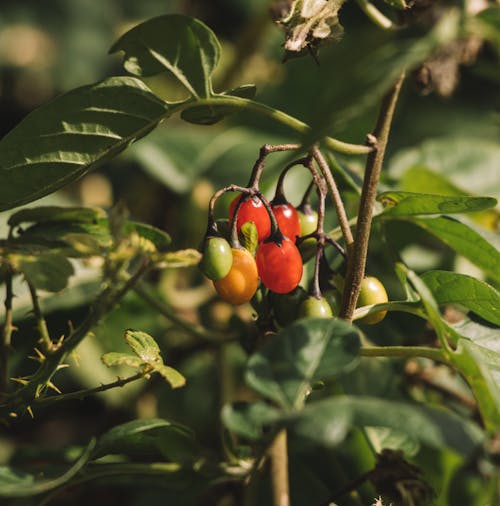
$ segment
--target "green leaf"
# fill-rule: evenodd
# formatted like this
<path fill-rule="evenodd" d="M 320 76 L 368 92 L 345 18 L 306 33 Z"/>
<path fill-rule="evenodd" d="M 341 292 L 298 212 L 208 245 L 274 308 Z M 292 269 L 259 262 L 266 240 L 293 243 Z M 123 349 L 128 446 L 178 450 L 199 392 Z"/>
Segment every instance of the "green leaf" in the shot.
<path fill-rule="evenodd" d="M 190 267 L 196 265 L 200 262 L 202 256 L 200 252 L 191 248 L 189 249 L 181 250 L 165 253 L 155 256 L 155 260 L 159 268 L 179 268 Z"/>
<path fill-rule="evenodd" d="M 104 364 L 109 367 L 115 366 L 119 366 L 123 365 L 135 368 L 139 368 L 144 365 L 144 361 L 140 358 L 136 356 L 124 353 L 118 352 L 111 352 L 104 354 L 101 358 Z"/>
<path fill-rule="evenodd" d="M 127 343 L 138 357 L 144 362 L 148 364 L 163 363 L 160 354 L 160 349 L 157 343 L 150 335 L 145 332 L 130 329 L 125 332 L 125 339 Z"/>
<path fill-rule="evenodd" d="M 165 251 L 171 243 L 171 239 L 168 233 L 148 224 L 137 222 L 127 221 L 124 228 L 124 234 L 129 234 L 135 232 L 142 238 L 151 242 L 158 251 Z"/>
<path fill-rule="evenodd" d="M 228 105 L 222 105 L 218 106 L 216 103 L 211 106 L 195 106 L 184 109 L 181 113 L 181 118 L 190 123 L 204 125 L 212 125 L 222 120 L 228 115 L 232 114 L 237 109 Z M 250 84 L 241 86 L 223 93 L 219 96 L 233 96 L 251 99 L 256 95 L 256 87 Z M 217 96 L 212 97 L 216 98 Z"/>
<path fill-rule="evenodd" d="M 25 208 L 13 214 L 8 220 L 8 226 L 15 227 L 22 223 L 46 223 L 61 222 L 84 223 L 95 223 L 99 218 L 103 218 L 106 214 L 103 209 L 95 207 L 71 207 L 49 206 L 41 206 L 33 208 Z"/>
<path fill-rule="evenodd" d="M 220 45 L 214 33 L 204 24 L 196 19 L 181 15 L 167 15 L 151 19 L 133 28 L 122 36 L 110 49 L 110 54 L 119 51 L 124 51 L 124 65 L 127 71 L 137 76 L 152 76 L 168 70 L 194 97 L 209 97 L 212 93 L 211 75 L 219 60 Z"/>
<path fill-rule="evenodd" d="M 445 175 L 441 174 L 422 166 L 414 166 L 406 170 L 399 181 L 399 187 L 403 190 L 408 190 L 416 192 L 427 193 L 431 192 L 451 196 L 474 196 L 469 192 L 465 191 L 454 184 Z M 500 212 L 496 209 L 490 209 L 469 214 L 469 217 L 476 222 L 491 230 L 495 230 L 497 222 L 500 221 Z M 452 173 L 449 177 L 453 177 Z"/>
<path fill-rule="evenodd" d="M 247 383 L 262 395 L 273 400 L 286 409 L 301 409 L 314 383 L 319 380 L 341 374 L 346 369 L 352 368 L 358 360 L 360 345 L 359 334 L 355 327 L 341 320 L 315 318 L 317 319 L 303 319 L 282 330 L 265 346 L 249 360 L 246 376 Z"/>
<path fill-rule="evenodd" d="M 497 432 L 500 425 L 500 353 L 494 351 L 479 345 L 468 339 L 460 339 L 457 345 L 457 349 L 453 355 L 453 362 L 455 366 L 465 378 L 472 389 L 475 397 L 479 405 L 482 418 L 487 429 L 492 432 Z"/>
<path fill-rule="evenodd" d="M 360 397 L 336 397 L 311 403 L 295 417 L 291 417 L 288 424 L 294 432 L 312 441 L 328 446 L 334 446 L 343 441 L 351 427 L 384 427 L 401 431 L 409 437 L 437 449 L 450 448 L 464 455 L 470 455 L 477 451 L 485 436 L 478 426 L 450 411 L 436 407 L 392 401 L 381 398 L 358 396 Z"/>
<path fill-rule="evenodd" d="M 243 437 L 253 440 L 259 440 L 264 434 L 264 428 L 269 425 L 280 419 L 281 415 L 280 411 L 276 408 L 262 401 L 247 403 L 242 402 L 231 404 L 227 404 L 223 407 L 221 415 L 224 425 L 231 431 Z"/>
<path fill-rule="evenodd" d="M 140 80 L 129 77 L 114 77 L 96 84 L 75 89 L 57 98 L 28 115 L 20 124 L 0 140 L 0 211 L 15 207 L 37 199 L 55 191 L 75 180 L 105 161 L 115 156 L 131 143 L 149 132 L 167 113 L 167 106 L 150 91 Z"/>
<path fill-rule="evenodd" d="M 429 214 L 442 214 L 465 213 L 487 209 L 495 206 L 497 202 L 495 198 L 485 197 L 449 196 L 397 191 L 390 191 L 380 194 L 376 199 L 383 204 L 385 208 L 379 218 L 394 216 Z"/>
<path fill-rule="evenodd" d="M 77 460 L 65 473 L 58 477 L 54 478 L 38 479 L 34 476 L 30 474 L 18 471 L 8 467 L 0 467 L 0 497 L 27 497 L 47 492 L 63 485 L 72 479 L 85 465 L 91 456 L 95 446 L 95 440 L 92 440 Z"/>
<path fill-rule="evenodd" d="M 422 275 L 423 280 L 432 292 L 436 301 L 439 305 L 450 304 L 459 304 L 473 311 L 481 317 L 500 326 L 500 294 L 492 287 L 486 283 L 470 276 L 446 271 L 431 271 Z"/>
<path fill-rule="evenodd" d="M 450 217 L 422 218 L 413 217 L 408 219 L 423 229 L 435 236 L 454 250 L 468 259 L 483 270 L 496 281 L 500 281 L 500 251 L 484 238 L 486 232 L 480 233 L 470 225 L 456 219 Z"/>
<path fill-rule="evenodd" d="M 244 248 L 245 248 L 253 254 L 256 252 L 258 245 L 258 232 L 254 222 L 250 221 L 245 223 L 241 226 L 240 233 L 242 240 L 242 244 Z"/>
<path fill-rule="evenodd" d="M 186 381 L 185 377 L 181 374 L 175 369 L 171 367 L 167 366 L 163 364 L 152 364 L 154 370 L 160 374 L 170 385 L 173 389 L 181 387 L 185 385 Z"/>
<path fill-rule="evenodd" d="M 164 419 L 153 419 L 134 420 L 114 427 L 99 438 L 93 457 L 98 458 L 108 455 L 117 454 L 123 454 L 132 457 L 139 457 L 161 455 L 171 461 L 178 462 L 186 462 L 195 460 L 199 456 L 192 432 L 184 426 Z"/>
<path fill-rule="evenodd" d="M 21 255 L 17 256 L 12 256 L 9 258 L 12 264 L 18 271 L 22 272 L 31 283 L 38 289 L 45 290 L 51 292 L 57 292 L 67 287 L 69 277 L 74 274 L 73 266 L 67 258 L 58 254 L 47 253 L 42 255 L 32 256 Z"/>
<path fill-rule="evenodd" d="M 468 136 L 456 136 L 440 137 L 427 139 L 415 147 L 399 151 L 390 161 L 389 168 L 389 175 L 398 179 L 402 177 L 406 171 L 414 167 L 422 167 L 447 178 L 455 185 L 468 192 L 472 192 L 478 195 L 489 195 L 496 196 L 500 195 L 500 182 L 498 176 L 498 160 L 500 156 L 500 146 L 497 142 L 469 134 Z M 425 184 L 425 180 L 411 179 L 406 185 Z M 435 189 L 429 188 L 423 191 L 436 191 Z M 415 191 L 413 186 L 409 186 L 408 189 Z"/>

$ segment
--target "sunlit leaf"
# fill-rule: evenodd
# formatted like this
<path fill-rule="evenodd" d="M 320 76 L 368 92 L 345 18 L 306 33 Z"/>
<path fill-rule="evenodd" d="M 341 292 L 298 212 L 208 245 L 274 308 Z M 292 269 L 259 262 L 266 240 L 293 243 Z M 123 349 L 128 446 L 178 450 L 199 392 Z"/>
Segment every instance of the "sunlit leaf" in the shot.
<path fill-rule="evenodd" d="M 157 372 L 169 383 L 172 388 L 177 388 L 181 387 L 185 385 L 186 381 L 185 377 L 181 374 L 175 369 L 171 367 L 167 366 L 163 364 L 154 364 L 153 369 Z"/>
<path fill-rule="evenodd" d="M 199 20 L 181 15 L 173 14 L 153 18 L 133 28 L 122 36 L 110 49 L 111 54 L 118 51 L 124 51 L 124 66 L 132 74 L 143 77 L 151 76 L 168 71 L 195 97 L 209 97 L 212 93 L 212 86 L 210 77 L 219 60 L 220 45 L 214 33 L 204 24 Z"/>
<path fill-rule="evenodd" d="M 500 294 L 492 287 L 484 282 L 469 276 L 447 271 L 431 271 L 422 275 L 422 279 L 431 290 L 436 301 L 439 305 L 450 304 L 459 304 L 473 311 L 481 317 L 500 326 Z"/>
<path fill-rule="evenodd" d="M 104 364 L 109 367 L 115 366 L 119 366 L 123 365 L 135 368 L 138 368 L 144 365 L 144 361 L 137 356 L 119 352 L 110 352 L 105 354 L 101 357 Z"/>
<path fill-rule="evenodd" d="M 380 194 L 376 199 L 383 204 L 385 208 L 383 212 L 379 217 L 382 218 L 393 216 L 436 214 L 443 214 L 466 213 L 487 209 L 495 206 L 497 202 L 496 199 L 487 197 L 449 196 L 397 191 L 390 191 Z"/>
<path fill-rule="evenodd" d="M 30 114 L 0 141 L 0 211 L 21 205 L 46 195 L 68 184 L 117 154 L 134 141 L 148 133 L 167 113 L 167 105 L 156 97 L 140 80 L 129 77 L 113 77 L 99 83 L 75 89 L 40 107 Z"/>
<path fill-rule="evenodd" d="M 282 330 L 266 345 L 257 353 L 250 358 L 246 375 L 246 382 L 261 394 L 288 409 L 301 409 L 315 381 L 341 374 L 343 370 L 353 367 L 357 360 L 360 348 L 359 334 L 356 328 L 340 319 L 303 319 Z"/>
<path fill-rule="evenodd" d="M 500 281 L 500 253 L 497 248 L 484 238 L 485 233 L 481 234 L 470 225 L 456 219 L 449 217 L 426 218 L 412 217 L 410 222 L 414 223 L 439 239 L 457 252 L 465 257 L 482 269 L 495 280 Z"/>
<path fill-rule="evenodd" d="M 196 265 L 200 262 L 202 256 L 200 252 L 194 249 L 190 248 L 191 249 L 180 250 L 172 252 L 164 253 L 160 255 L 155 256 L 155 260 L 160 268 L 179 268 L 188 267 Z"/>
<path fill-rule="evenodd" d="M 127 343 L 141 360 L 146 363 L 162 362 L 160 354 L 160 349 L 157 343 L 150 335 L 142 331 L 128 329 L 125 334 L 125 339 Z"/>

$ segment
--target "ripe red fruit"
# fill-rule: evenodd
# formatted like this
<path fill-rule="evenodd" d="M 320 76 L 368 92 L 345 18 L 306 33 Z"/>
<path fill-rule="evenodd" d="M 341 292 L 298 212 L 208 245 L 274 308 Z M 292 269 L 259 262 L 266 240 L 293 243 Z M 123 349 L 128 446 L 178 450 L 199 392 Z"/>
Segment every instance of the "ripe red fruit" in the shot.
<path fill-rule="evenodd" d="M 257 197 L 243 197 L 243 202 L 238 210 L 237 223 L 237 231 L 239 232 L 243 224 L 250 221 L 254 223 L 257 229 L 259 243 L 270 236 L 271 222 L 267 211 L 261 200 Z M 230 205 L 229 212 L 229 216 L 231 224 L 233 219 L 235 210 L 238 203 L 242 196 L 238 195 L 233 200 Z"/>
<path fill-rule="evenodd" d="M 301 255 L 294 243 L 287 237 L 281 236 L 279 239 L 266 241 L 260 244 L 256 255 L 256 259 L 259 275 L 263 284 L 272 291 L 278 293 L 288 293 L 298 286 L 302 276 L 303 267 Z"/>
<path fill-rule="evenodd" d="M 272 211 L 276 218 L 279 228 L 283 235 L 295 242 L 296 238 L 301 235 L 301 228 L 298 214 L 294 206 L 288 202 L 280 203 L 275 203 L 271 202 Z"/>

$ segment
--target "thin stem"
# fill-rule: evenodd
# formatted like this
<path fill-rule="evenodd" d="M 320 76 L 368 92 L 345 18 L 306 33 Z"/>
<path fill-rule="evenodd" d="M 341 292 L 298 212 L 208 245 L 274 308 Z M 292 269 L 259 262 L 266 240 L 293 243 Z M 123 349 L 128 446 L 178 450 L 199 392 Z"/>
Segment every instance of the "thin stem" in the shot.
<path fill-rule="evenodd" d="M 135 285 L 134 290 L 135 292 L 162 315 L 178 327 L 186 331 L 190 334 L 202 340 L 218 346 L 236 339 L 236 335 L 218 333 L 207 329 L 200 325 L 190 323 L 178 316 L 170 306 L 158 298 L 152 295 L 143 282 L 140 282 Z"/>
<path fill-rule="evenodd" d="M 383 29 L 388 30 L 395 28 L 394 23 L 388 18 L 370 2 L 366 0 L 356 0 L 361 10 L 379 27 Z"/>
<path fill-rule="evenodd" d="M 447 355 L 440 348 L 436 348 L 413 346 L 365 346 L 361 348 L 361 355 L 367 357 L 387 357 L 410 358 L 419 357 L 426 358 L 445 364 L 450 365 Z"/>
<path fill-rule="evenodd" d="M 28 286 L 32 302 L 33 310 L 35 317 L 37 321 L 37 327 L 40 334 L 40 338 L 39 340 L 43 345 L 46 351 L 53 351 L 54 347 L 54 344 L 51 339 L 49 333 L 45 319 L 43 316 L 35 286 L 33 284 L 28 278 L 25 278 L 26 282 Z"/>
<path fill-rule="evenodd" d="M 36 372 L 32 375 L 28 384 L 9 396 L 9 402 L 1 407 L 1 411 L 6 410 L 7 412 L 14 411 L 30 405 L 34 400 L 40 396 L 44 389 L 67 356 L 88 334 L 119 302 L 124 296 L 147 271 L 151 266 L 150 258 L 144 258 L 142 265 L 118 289 L 113 286 L 105 290 L 93 305 L 89 313 L 83 322 L 68 335 L 46 358 L 41 364 Z"/>
<path fill-rule="evenodd" d="M 375 150 L 369 154 L 367 158 L 365 174 L 359 207 L 355 239 L 352 249 L 349 253 L 340 317 L 351 322 L 354 310 L 355 310 L 361 283 L 365 273 L 368 245 L 370 234 L 373 210 L 379 180 L 393 116 L 399 94 L 404 78 L 403 72 L 383 99 L 374 133 L 370 138 Z"/>
<path fill-rule="evenodd" d="M 266 159 L 269 154 L 277 152 L 291 151 L 299 149 L 301 147 L 300 144 L 290 144 L 274 145 L 264 144 L 260 149 L 259 156 L 255 163 L 251 173 L 249 181 L 247 186 L 253 189 L 258 190 L 261 176 L 264 168 Z"/>
<path fill-rule="evenodd" d="M 317 146 L 313 146 L 312 153 L 321 170 L 324 177 L 335 208 L 338 219 L 347 248 L 346 247 L 348 253 L 353 241 L 353 236 L 349 224 L 349 222 L 341 196 L 330 169 L 326 161 Z"/>
<path fill-rule="evenodd" d="M 129 377 L 117 380 L 111 383 L 104 384 L 98 387 L 88 389 L 84 389 L 69 393 L 34 399 L 33 404 L 39 406 L 49 405 L 54 403 L 76 399 L 82 399 L 96 393 L 99 393 L 117 387 L 122 387 L 129 383 L 145 377 L 145 375 L 150 373 L 141 372 Z"/>
<path fill-rule="evenodd" d="M 11 339 L 13 327 L 13 320 L 12 303 L 13 297 L 12 274 L 9 270 L 5 280 L 6 289 L 5 302 L 5 320 L 2 329 L 2 341 L 0 344 L 0 396 L 7 392 L 8 378 L 8 364 L 11 345 Z"/>
<path fill-rule="evenodd" d="M 273 495 L 273 506 L 290 506 L 289 478 L 288 475 L 288 461 L 287 434 L 286 429 L 282 429 L 278 433 L 268 451 L 271 465 L 271 476 Z"/>
<path fill-rule="evenodd" d="M 188 107 L 198 106 L 202 106 L 221 107 L 226 106 L 257 113 L 284 125 L 297 132 L 306 135 L 310 133 L 311 129 L 307 124 L 279 110 L 261 103 L 252 100 L 234 96 L 223 96 L 219 95 L 215 97 L 202 99 L 196 98 L 191 101 L 180 103 L 177 110 L 182 110 Z M 355 155 L 364 155 L 370 153 L 373 149 L 371 146 L 347 143 L 330 137 L 325 137 L 323 141 L 324 145 L 330 149 L 344 154 Z M 169 115 L 176 111 L 170 108 Z"/>

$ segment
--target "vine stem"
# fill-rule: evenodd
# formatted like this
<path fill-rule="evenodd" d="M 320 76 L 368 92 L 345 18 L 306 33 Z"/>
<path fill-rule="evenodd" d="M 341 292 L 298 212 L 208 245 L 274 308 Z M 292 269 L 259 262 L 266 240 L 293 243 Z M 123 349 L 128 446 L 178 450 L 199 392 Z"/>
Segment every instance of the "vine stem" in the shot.
<path fill-rule="evenodd" d="M 270 458 L 271 468 L 271 476 L 273 495 L 273 506 L 290 506 L 289 478 L 288 475 L 288 464 L 287 431 L 285 429 L 279 431 L 269 449 L 268 450 L 268 454 Z"/>
<path fill-rule="evenodd" d="M 387 17 L 376 7 L 370 2 L 366 0 L 356 0 L 361 10 L 379 27 L 386 30 L 390 30 L 395 28 L 394 23 Z"/>
<path fill-rule="evenodd" d="M 387 94 L 383 98 L 374 133 L 368 138 L 374 149 L 367 157 L 365 173 L 360 201 L 354 242 L 352 246 L 352 250 L 348 256 L 347 267 L 340 317 L 351 322 L 359 294 L 361 283 L 365 273 L 367 254 L 373 211 L 377 189 L 393 116 L 399 94 L 406 74 L 402 73 Z"/>
<path fill-rule="evenodd" d="M 5 303 L 5 320 L 2 329 L 2 336 L 1 334 L 2 341 L 0 344 L 0 396 L 7 392 L 8 376 L 8 365 L 13 325 L 12 301 L 13 299 L 12 274 L 10 271 L 6 277 L 5 284 L 6 288 Z"/>
<path fill-rule="evenodd" d="M 320 168 L 324 177 L 330 194 L 335 208 L 344 239 L 346 243 L 346 249 L 348 253 L 354 239 L 350 227 L 349 222 L 341 196 L 328 164 L 317 146 L 314 146 L 312 150 L 313 156 Z"/>
<path fill-rule="evenodd" d="M 177 110 L 182 110 L 196 106 L 204 106 L 217 107 L 228 106 L 233 108 L 257 113 L 280 123 L 301 134 L 307 135 L 311 132 L 311 128 L 305 123 L 279 110 L 256 101 L 239 97 L 231 96 L 219 96 L 211 98 L 206 98 L 202 99 L 198 98 L 179 104 L 177 109 L 176 107 L 169 110 L 168 114 L 169 116 Z M 330 149 L 344 154 L 353 155 L 365 155 L 369 153 L 373 150 L 373 146 L 348 143 L 326 136 L 323 140 L 324 145 Z"/>
<path fill-rule="evenodd" d="M 446 355 L 442 349 L 436 348 L 413 346 L 365 346 L 361 348 L 361 355 L 367 357 L 386 357 L 409 358 L 407 359 L 418 357 L 427 358 L 447 365 L 451 365 Z"/>

